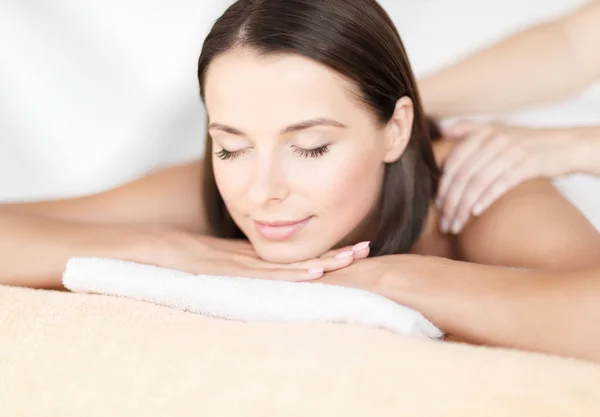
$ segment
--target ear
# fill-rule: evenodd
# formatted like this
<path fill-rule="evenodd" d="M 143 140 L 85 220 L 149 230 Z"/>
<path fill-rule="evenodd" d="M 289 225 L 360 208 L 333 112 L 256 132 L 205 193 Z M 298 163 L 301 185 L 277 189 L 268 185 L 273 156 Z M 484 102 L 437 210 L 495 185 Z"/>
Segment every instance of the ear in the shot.
<path fill-rule="evenodd" d="M 407 146 L 411 136 L 414 116 L 413 103 L 411 99 L 405 96 L 399 99 L 396 103 L 394 112 L 386 127 L 384 163 L 392 163 L 396 161 L 401 157 Z"/>

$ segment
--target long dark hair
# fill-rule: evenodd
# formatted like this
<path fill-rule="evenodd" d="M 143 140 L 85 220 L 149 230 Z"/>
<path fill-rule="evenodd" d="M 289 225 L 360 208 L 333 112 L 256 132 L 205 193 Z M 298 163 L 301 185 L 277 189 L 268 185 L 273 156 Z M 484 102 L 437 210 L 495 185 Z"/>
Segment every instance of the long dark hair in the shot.
<path fill-rule="evenodd" d="M 431 141 L 432 135 L 438 136 L 437 128 L 424 114 L 413 74 L 399 34 L 388 15 L 375 0 L 239 0 L 229 7 L 215 23 L 204 43 L 198 65 L 198 75 L 201 95 L 204 99 L 205 79 L 208 67 L 215 57 L 232 49 L 240 47 L 249 48 L 261 54 L 291 53 L 307 57 L 338 72 L 354 82 L 362 94 L 361 99 L 383 125 L 391 119 L 398 99 L 405 96 L 412 100 L 414 107 L 414 119 L 411 137 L 404 153 L 396 162 L 387 164 L 377 214 L 379 224 L 376 238 L 371 245 L 371 256 L 408 252 L 420 235 L 426 219 L 432 197 L 436 191 L 440 173 L 435 161 Z M 204 201 L 211 232 L 215 236 L 227 238 L 244 238 L 243 234 L 231 217 L 216 185 L 212 162 L 212 143 L 207 135 L 204 180 Z"/>

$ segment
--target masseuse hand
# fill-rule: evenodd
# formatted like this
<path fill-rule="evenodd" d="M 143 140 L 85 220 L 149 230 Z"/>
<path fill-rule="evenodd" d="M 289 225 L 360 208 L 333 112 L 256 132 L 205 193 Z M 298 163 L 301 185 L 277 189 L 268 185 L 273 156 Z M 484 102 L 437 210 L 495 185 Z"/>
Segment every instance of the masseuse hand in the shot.
<path fill-rule="evenodd" d="M 462 138 L 461 142 L 456 146 L 446 161 L 436 203 L 443 212 L 440 228 L 444 232 L 460 233 L 471 216 L 478 216 L 486 210 L 498 199 L 507 192 L 526 180 L 542 177 L 551 178 L 571 173 L 577 170 L 577 164 L 581 151 L 569 129 L 532 129 L 496 124 L 469 122 L 460 122 L 444 131 L 445 136 L 452 138 Z"/>
<path fill-rule="evenodd" d="M 368 247 L 353 251 L 346 248 L 331 252 L 319 258 L 288 264 L 278 264 L 267 262 L 259 258 L 248 241 L 240 240 L 223 239 L 175 230 L 153 229 L 146 237 L 145 243 L 135 254 L 131 261 L 198 274 L 299 281 L 318 279 L 326 272 L 346 267 L 355 260 L 367 257 L 369 252 Z"/>

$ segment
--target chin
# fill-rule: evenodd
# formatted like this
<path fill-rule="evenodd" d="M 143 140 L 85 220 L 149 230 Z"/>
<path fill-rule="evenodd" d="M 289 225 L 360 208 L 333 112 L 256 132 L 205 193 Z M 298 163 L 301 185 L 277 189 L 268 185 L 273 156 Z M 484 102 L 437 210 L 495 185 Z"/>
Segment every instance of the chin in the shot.
<path fill-rule="evenodd" d="M 328 250 L 311 249 L 306 247 L 306 245 L 298 245 L 282 243 L 260 244 L 253 244 L 254 248 L 259 257 L 268 262 L 286 264 L 303 261 L 319 257 Z"/>

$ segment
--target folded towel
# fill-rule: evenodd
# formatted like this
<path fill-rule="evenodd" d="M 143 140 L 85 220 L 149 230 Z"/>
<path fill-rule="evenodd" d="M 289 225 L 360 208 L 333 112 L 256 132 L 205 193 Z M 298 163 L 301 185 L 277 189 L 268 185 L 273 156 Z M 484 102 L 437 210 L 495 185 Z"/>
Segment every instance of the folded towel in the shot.
<path fill-rule="evenodd" d="M 361 290 L 318 283 L 290 282 L 244 278 L 196 275 L 158 267 L 116 260 L 93 258 L 73 258 L 68 263 L 63 276 L 63 285 L 71 291 L 119 296 L 158 304 L 212 317 L 243 321 L 344 323 L 382 328 L 396 333 L 434 339 L 441 338 L 442 332 L 419 313 L 376 294 Z"/>

